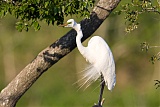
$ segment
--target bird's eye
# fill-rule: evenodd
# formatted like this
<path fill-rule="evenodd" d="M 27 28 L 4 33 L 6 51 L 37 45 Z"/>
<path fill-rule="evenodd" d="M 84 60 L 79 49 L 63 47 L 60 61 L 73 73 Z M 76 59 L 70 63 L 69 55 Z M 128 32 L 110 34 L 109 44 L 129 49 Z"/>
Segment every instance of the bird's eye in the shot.
<path fill-rule="evenodd" d="M 67 24 L 71 24 L 73 22 L 67 22 Z"/>

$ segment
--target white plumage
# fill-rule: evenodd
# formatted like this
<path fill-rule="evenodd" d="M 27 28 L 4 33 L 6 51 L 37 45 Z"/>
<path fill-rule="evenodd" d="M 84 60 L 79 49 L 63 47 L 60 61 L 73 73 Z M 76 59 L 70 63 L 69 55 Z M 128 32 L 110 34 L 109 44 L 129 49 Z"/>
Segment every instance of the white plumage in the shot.
<path fill-rule="evenodd" d="M 83 35 L 80 24 L 78 24 L 73 20 L 75 19 L 70 19 L 66 22 L 68 23 L 63 26 L 67 27 L 71 27 L 76 30 L 77 33 L 76 40 L 77 45 L 78 49 L 83 56 L 90 64 L 90 66 L 85 69 L 83 75 L 82 79 L 80 79 L 85 81 L 82 84 L 82 86 L 86 84 L 87 87 L 93 82 L 97 80 L 102 75 L 104 79 L 105 83 L 109 90 L 112 90 L 114 87 L 116 83 L 115 65 L 113 56 L 111 51 L 109 47 L 105 41 L 104 40 L 104 39 L 99 36 L 95 36 L 90 39 L 87 47 L 84 47 L 81 42 L 81 37 L 82 39 Z"/>

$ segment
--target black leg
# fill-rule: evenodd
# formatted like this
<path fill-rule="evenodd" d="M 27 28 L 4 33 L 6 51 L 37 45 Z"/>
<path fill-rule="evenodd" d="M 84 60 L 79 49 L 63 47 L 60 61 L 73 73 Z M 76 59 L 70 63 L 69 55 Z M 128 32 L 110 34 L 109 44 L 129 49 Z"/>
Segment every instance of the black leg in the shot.
<path fill-rule="evenodd" d="M 102 102 L 103 104 L 102 98 L 105 84 L 105 83 L 102 73 L 101 76 L 101 86 L 99 98 L 98 104 L 91 107 L 102 107 Z"/>
<path fill-rule="evenodd" d="M 102 98 L 104 89 L 105 83 L 103 76 L 102 74 L 101 76 L 101 87 L 99 99 L 98 104 L 100 107 L 102 107 L 102 103 L 101 105 L 102 101 Z"/>

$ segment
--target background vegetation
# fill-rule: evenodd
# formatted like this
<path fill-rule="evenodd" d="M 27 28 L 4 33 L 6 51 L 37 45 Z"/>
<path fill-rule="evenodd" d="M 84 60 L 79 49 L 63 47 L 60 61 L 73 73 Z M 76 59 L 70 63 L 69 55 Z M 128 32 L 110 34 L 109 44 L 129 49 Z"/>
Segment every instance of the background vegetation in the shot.
<path fill-rule="evenodd" d="M 156 61 L 153 65 L 150 60 L 151 56 L 158 52 L 159 52 L 159 48 L 152 48 L 147 51 L 149 52 L 141 51 L 140 43 L 146 42 L 153 46 L 160 45 L 160 18 L 159 14 L 153 13 L 145 13 L 141 15 L 138 19 L 140 23 L 138 29 L 133 30 L 131 33 L 127 33 L 124 31 L 126 26 L 125 24 L 124 14 L 119 15 L 112 13 L 111 15 L 101 26 L 93 35 L 99 35 L 103 37 L 107 42 L 111 48 L 115 59 L 116 65 L 117 82 L 116 86 L 112 92 L 109 92 L 106 87 L 104 94 L 105 101 L 104 106 L 113 107 L 156 107 L 160 106 L 160 96 L 159 89 L 156 89 L 154 80 L 160 78 L 160 62 Z M 92 105 L 97 102 L 98 98 L 99 90 L 99 81 L 98 81 L 85 90 L 82 89 L 78 90 L 77 85 L 73 85 L 77 80 L 78 76 L 77 73 L 83 70 L 87 64 L 84 59 L 80 54 L 76 48 L 75 50 L 61 60 L 45 73 L 25 94 L 19 101 L 17 104 L 17 107 L 88 107 Z M 40 23 L 41 27 L 41 30 L 36 32 L 31 28 L 28 32 L 22 31 L 23 32 L 18 32 L 15 27 L 16 20 L 13 16 L 7 15 L 6 17 L 0 20 L 0 86 L 0 90 L 4 88 L 19 72 L 22 69 L 44 48 L 52 43 L 63 35 L 70 29 L 68 28 L 60 28 L 56 26 L 48 26 L 47 23 Z M 73 17 L 66 17 L 65 21 L 70 18 L 74 18 L 77 22 L 84 18 L 82 17 L 71 16 Z M 122 1 L 115 11 L 120 10 L 120 5 L 125 4 Z M 86 45 L 88 40 L 83 43 Z"/>

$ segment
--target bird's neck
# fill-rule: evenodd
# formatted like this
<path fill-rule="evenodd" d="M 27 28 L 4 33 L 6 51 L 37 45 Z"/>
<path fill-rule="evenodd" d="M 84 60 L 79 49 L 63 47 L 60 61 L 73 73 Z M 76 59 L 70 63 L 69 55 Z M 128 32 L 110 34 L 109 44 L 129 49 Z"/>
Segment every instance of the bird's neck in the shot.
<path fill-rule="evenodd" d="M 81 54 L 84 56 L 85 52 L 85 48 L 82 44 L 81 41 L 81 37 L 82 39 L 83 35 L 80 24 L 76 24 L 74 27 L 74 29 L 75 29 L 77 33 L 76 40 L 77 47 Z"/>
<path fill-rule="evenodd" d="M 81 31 L 81 25 L 76 23 L 76 21 L 73 28 L 74 29 L 78 32 L 80 29 Z"/>

